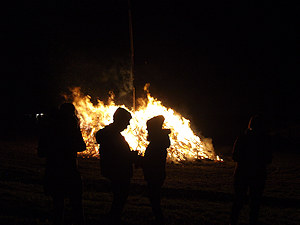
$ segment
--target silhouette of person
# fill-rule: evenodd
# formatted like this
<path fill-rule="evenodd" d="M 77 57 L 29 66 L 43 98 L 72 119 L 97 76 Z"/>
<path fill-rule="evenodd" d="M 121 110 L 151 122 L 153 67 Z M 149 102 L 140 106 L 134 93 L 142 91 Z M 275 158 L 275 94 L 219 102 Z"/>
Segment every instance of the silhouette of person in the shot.
<path fill-rule="evenodd" d="M 244 205 L 248 190 L 249 192 L 250 208 L 249 219 L 250 225 L 258 224 L 259 209 L 265 185 L 267 174 L 267 164 L 271 163 L 272 159 L 271 144 L 270 140 L 265 131 L 265 123 L 261 116 L 256 115 L 251 118 L 248 125 L 248 128 L 244 134 L 238 137 L 234 144 L 232 157 L 236 164 L 234 176 L 234 193 L 235 195 L 230 219 L 231 225 L 237 225 L 239 215 L 243 205 Z"/>
<path fill-rule="evenodd" d="M 164 217 L 161 208 L 161 188 L 164 182 L 166 176 L 165 165 L 166 165 L 167 149 L 170 145 L 170 141 L 169 137 L 170 131 L 169 129 L 161 129 L 164 122 L 164 117 L 161 115 L 152 118 L 147 121 L 148 138 L 149 144 L 146 149 L 145 154 L 142 160 L 142 166 L 145 179 L 147 183 L 149 197 L 152 208 L 153 213 L 155 217 L 156 224 L 164 224 Z"/>
<path fill-rule="evenodd" d="M 121 215 L 128 197 L 129 192 L 130 180 L 133 173 L 133 169 L 132 165 L 137 157 L 137 152 L 131 151 L 129 146 L 124 137 L 119 133 L 127 128 L 132 117 L 130 113 L 126 110 L 122 108 L 118 108 L 113 116 L 113 122 L 96 133 L 96 139 L 98 144 L 100 144 L 99 152 L 100 154 L 100 164 L 101 174 L 105 177 L 110 180 L 113 195 L 113 199 L 110 211 L 108 215 L 114 224 L 121 222 Z"/>
<path fill-rule="evenodd" d="M 80 130 L 77 116 L 75 114 L 75 108 L 73 104 L 69 103 L 65 103 L 60 106 L 58 113 L 54 116 L 47 119 L 43 124 L 40 135 L 38 149 L 38 156 L 46 158 L 44 186 L 45 193 L 53 198 L 54 214 L 54 224 L 59 225 L 63 223 L 64 205 L 64 199 L 69 197 L 72 207 L 72 219 L 73 224 L 81 225 L 84 224 L 84 219 L 82 201 L 82 182 L 81 177 L 77 168 L 77 152 L 85 151 L 86 147 Z"/>

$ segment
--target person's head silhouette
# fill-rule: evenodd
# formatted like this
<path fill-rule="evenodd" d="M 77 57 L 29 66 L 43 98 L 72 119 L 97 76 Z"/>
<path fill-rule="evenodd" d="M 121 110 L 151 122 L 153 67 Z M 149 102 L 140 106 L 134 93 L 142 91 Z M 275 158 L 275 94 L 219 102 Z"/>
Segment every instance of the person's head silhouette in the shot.
<path fill-rule="evenodd" d="M 60 106 L 59 111 L 60 115 L 65 116 L 72 116 L 76 115 L 76 111 L 75 106 L 71 103 L 64 103 Z"/>
<path fill-rule="evenodd" d="M 122 108 L 119 107 L 115 112 L 113 116 L 114 124 L 116 128 L 120 131 L 122 131 L 127 128 L 128 124 L 129 126 L 129 121 L 130 121 L 132 117 L 130 111 L 129 113 L 126 109 Z"/>
<path fill-rule="evenodd" d="M 248 126 L 248 130 L 250 130 L 257 133 L 261 133 L 265 131 L 265 124 L 263 119 L 262 116 L 258 115 L 255 115 L 250 118 Z"/>
<path fill-rule="evenodd" d="M 148 120 L 147 123 L 147 128 L 148 132 L 153 132 L 161 130 L 165 119 L 162 115 L 161 115 L 154 117 Z"/>
<path fill-rule="evenodd" d="M 160 115 L 152 118 L 147 121 L 148 141 L 149 140 L 153 140 L 151 139 L 159 137 L 162 133 L 162 127 L 165 119 L 164 116 Z"/>

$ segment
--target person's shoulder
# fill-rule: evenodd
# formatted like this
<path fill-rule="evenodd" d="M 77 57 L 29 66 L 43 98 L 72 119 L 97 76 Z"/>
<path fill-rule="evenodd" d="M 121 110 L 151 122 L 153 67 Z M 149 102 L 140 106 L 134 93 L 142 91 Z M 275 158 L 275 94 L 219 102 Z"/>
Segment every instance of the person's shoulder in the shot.
<path fill-rule="evenodd" d="M 237 140 L 241 141 L 245 141 L 246 140 L 250 137 L 252 136 L 252 132 L 251 131 L 247 129 L 248 130 L 246 130 L 242 132 L 238 135 Z"/>
<path fill-rule="evenodd" d="M 102 138 L 106 138 L 104 137 L 109 133 L 109 129 L 108 126 L 104 126 L 106 127 L 99 129 L 96 133 L 96 139 L 98 143 Z"/>
<path fill-rule="evenodd" d="M 169 135 L 171 132 L 171 130 L 169 129 L 163 129 L 162 131 L 164 135 Z"/>
<path fill-rule="evenodd" d="M 240 133 L 236 138 L 234 142 L 234 149 L 239 148 L 245 144 L 248 143 L 249 139 L 249 133 L 246 129 L 246 131 Z"/>
<path fill-rule="evenodd" d="M 107 125 L 104 127 L 98 130 L 97 133 L 98 133 L 102 135 L 109 135 L 116 132 L 115 131 L 115 130 L 113 126 L 111 125 L 113 124 L 108 124 L 110 125 Z"/>
<path fill-rule="evenodd" d="M 170 135 L 171 131 L 170 129 L 162 129 L 160 133 L 157 135 L 161 138 L 169 138 L 169 133 Z"/>
<path fill-rule="evenodd" d="M 160 132 L 154 133 L 151 135 L 151 140 L 159 141 L 167 139 L 169 139 L 169 135 L 171 132 L 171 130 L 169 129 L 163 129 L 159 131 Z"/>

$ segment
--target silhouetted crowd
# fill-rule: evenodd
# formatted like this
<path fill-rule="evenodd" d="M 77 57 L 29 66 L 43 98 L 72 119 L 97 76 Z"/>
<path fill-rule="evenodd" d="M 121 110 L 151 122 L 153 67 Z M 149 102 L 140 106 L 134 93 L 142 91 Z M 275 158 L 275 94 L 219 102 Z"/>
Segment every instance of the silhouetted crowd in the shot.
<path fill-rule="evenodd" d="M 148 195 L 155 220 L 155 224 L 160 225 L 165 223 L 164 215 L 161 208 L 161 190 L 166 177 L 166 166 L 167 150 L 170 146 L 169 129 L 163 129 L 164 119 L 162 115 L 155 116 L 147 121 L 148 139 L 149 143 L 143 156 L 138 155 L 138 151 L 132 151 L 121 132 L 127 128 L 132 117 L 130 112 L 122 108 L 118 108 L 113 115 L 113 122 L 96 132 L 96 140 L 99 145 L 100 163 L 101 174 L 110 181 L 113 198 L 107 218 L 107 224 L 121 224 L 122 213 L 129 194 L 130 183 L 133 173 L 133 165 L 142 168 L 145 180 L 147 184 Z M 38 156 L 46 158 L 44 182 L 44 192 L 53 199 L 53 225 L 64 225 L 64 201 L 66 197 L 70 200 L 72 211 L 72 224 L 77 225 L 85 224 L 82 200 L 82 181 L 77 166 L 77 153 L 85 150 L 86 146 L 81 133 L 75 107 L 70 103 L 63 103 L 57 114 L 42 121 L 38 149 Z M 234 199 L 230 221 L 231 225 L 237 225 L 240 211 L 244 204 L 248 191 L 250 199 L 250 212 L 249 221 L 251 225 L 258 224 L 259 208 L 266 179 L 266 167 L 272 160 L 269 141 L 264 129 L 264 121 L 258 116 L 253 116 L 250 121 L 248 128 L 244 134 L 237 138 L 233 151 L 233 160 L 237 163 L 234 175 Z"/>

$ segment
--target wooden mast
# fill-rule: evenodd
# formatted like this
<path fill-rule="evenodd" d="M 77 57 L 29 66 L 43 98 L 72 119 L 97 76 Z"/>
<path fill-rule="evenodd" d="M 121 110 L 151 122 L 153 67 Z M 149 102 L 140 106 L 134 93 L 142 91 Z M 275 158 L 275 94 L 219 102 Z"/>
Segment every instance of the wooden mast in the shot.
<path fill-rule="evenodd" d="M 131 7 L 131 3 L 130 0 L 128 0 L 128 11 L 129 25 L 130 43 L 131 55 L 130 76 L 130 80 L 132 85 L 132 89 L 133 105 L 133 111 L 135 111 L 135 95 L 134 78 L 134 54 L 133 37 L 132 19 Z"/>

